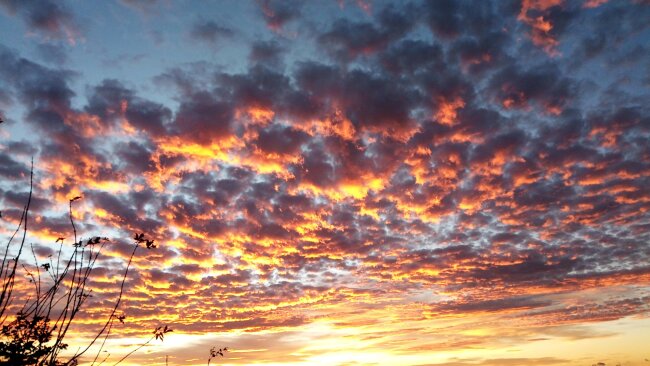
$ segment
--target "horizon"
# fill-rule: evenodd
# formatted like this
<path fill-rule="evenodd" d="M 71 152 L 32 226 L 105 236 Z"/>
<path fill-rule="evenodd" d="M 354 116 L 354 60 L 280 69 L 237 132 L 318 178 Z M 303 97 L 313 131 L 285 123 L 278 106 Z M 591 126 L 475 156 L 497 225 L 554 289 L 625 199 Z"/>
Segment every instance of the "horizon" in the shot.
<path fill-rule="evenodd" d="M 650 4 L 646 1 L 585 0 L 429 1 L 218 1 L 126 0 L 106 1 L 0 0 L 0 231 L 3 244 L 19 225 L 29 190 L 30 165 L 33 158 L 34 186 L 28 241 L 34 245 L 34 259 L 40 263 L 55 255 L 62 237 L 66 254 L 72 247 L 69 208 L 81 238 L 109 237 L 92 278 L 93 295 L 69 334 L 71 350 L 84 345 L 107 316 L 129 258 L 134 233 L 145 233 L 158 248 L 138 250 L 133 257 L 119 311 L 126 321 L 114 324 L 104 352 L 110 365 L 147 339 L 156 327 L 168 324 L 174 331 L 130 356 L 123 365 L 206 365 L 211 347 L 229 347 L 212 365 L 322 365 L 492 366 L 649 365 L 650 299 Z M 25 300 L 32 286 L 23 270 L 16 292 Z"/>

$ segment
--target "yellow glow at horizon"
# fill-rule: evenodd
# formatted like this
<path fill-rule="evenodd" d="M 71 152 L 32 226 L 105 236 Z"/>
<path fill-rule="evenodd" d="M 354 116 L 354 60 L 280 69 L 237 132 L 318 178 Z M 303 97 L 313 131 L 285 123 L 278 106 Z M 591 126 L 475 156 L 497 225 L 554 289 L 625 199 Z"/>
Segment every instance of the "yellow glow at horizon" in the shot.
<path fill-rule="evenodd" d="M 313 322 L 298 327 L 254 332 L 243 332 L 195 334 L 170 333 L 162 344 L 158 342 L 144 352 L 133 356 L 125 365 L 141 365 L 141 360 L 155 358 L 164 360 L 164 354 L 197 354 L 191 350 L 204 344 L 229 346 L 232 350 L 218 361 L 220 365 L 250 365 L 254 364 L 302 366 L 320 364 L 346 364 L 353 361 L 360 365 L 397 365 L 446 364 L 452 362 L 478 362 L 491 359 L 548 359 L 547 363 L 542 362 L 538 365 L 590 365 L 601 361 L 614 365 L 618 362 L 627 366 L 644 366 L 644 348 L 650 326 L 650 318 L 626 318 L 615 321 L 534 329 L 528 327 L 520 329 L 522 325 L 513 320 L 509 323 L 494 322 L 499 316 L 495 314 L 485 314 L 461 318 L 440 317 L 422 320 L 413 319 L 400 322 L 381 316 L 381 312 L 372 311 L 368 314 L 358 314 L 352 316 L 379 320 L 373 323 L 349 327 L 338 327 L 333 324 L 347 318 L 345 314 L 332 318 L 318 318 Z M 267 359 L 275 344 L 269 343 L 267 349 L 252 347 L 232 347 L 253 334 L 275 334 L 293 347 L 286 352 L 302 356 L 304 361 L 288 362 L 270 360 L 260 363 L 259 359 Z M 137 338 L 109 339 L 110 349 L 123 351 L 115 353 L 115 357 L 130 350 L 129 345 L 142 343 L 142 339 Z M 479 344 L 470 343 L 466 346 L 445 346 L 445 341 L 454 340 L 479 340 Z M 429 333 L 406 331 L 410 329 L 429 329 L 437 335 L 433 339 Z M 594 336 L 581 339 L 573 339 L 571 334 L 590 334 Z M 419 351 L 407 353 L 403 352 L 402 346 L 415 347 Z M 198 358 L 197 362 L 185 363 L 195 365 L 205 364 L 205 360 Z M 428 347 L 432 342 L 444 347 Z M 529 341 L 529 337 L 538 337 L 538 341 Z"/>

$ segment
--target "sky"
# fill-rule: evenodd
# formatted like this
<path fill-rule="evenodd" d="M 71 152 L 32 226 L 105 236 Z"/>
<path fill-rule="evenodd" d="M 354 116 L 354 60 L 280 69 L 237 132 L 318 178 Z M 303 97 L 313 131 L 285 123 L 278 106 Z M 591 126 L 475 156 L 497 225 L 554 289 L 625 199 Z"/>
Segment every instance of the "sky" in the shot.
<path fill-rule="evenodd" d="M 650 132 L 650 3 L 638 0 L 350 1 L 196 1 L 140 0 L 104 1 L 0 0 L 0 228 L 3 240 L 17 227 L 28 193 L 30 164 L 33 157 L 35 186 L 29 239 L 38 262 L 55 253 L 59 236 L 71 247 L 68 202 L 75 195 L 74 217 L 81 237 L 109 237 L 90 282 L 94 291 L 68 341 L 80 346 L 107 316 L 106 305 L 115 299 L 135 233 L 144 232 L 159 248 L 136 251 L 120 310 L 127 321 L 115 325 L 106 347 L 114 361 L 147 338 L 156 326 L 167 324 L 175 331 L 135 353 L 125 364 L 206 365 L 210 347 L 231 349 L 215 361 L 224 365 L 555 365 L 650 365 Z"/>

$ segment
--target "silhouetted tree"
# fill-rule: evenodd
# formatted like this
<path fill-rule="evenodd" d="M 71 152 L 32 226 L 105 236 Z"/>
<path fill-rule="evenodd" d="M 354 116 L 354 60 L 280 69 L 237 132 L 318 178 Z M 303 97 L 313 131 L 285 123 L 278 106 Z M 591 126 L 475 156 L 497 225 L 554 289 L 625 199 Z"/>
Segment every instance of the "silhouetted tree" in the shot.
<path fill-rule="evenodd" d="M 157 248 L 153 240 L 146 237 L 144 233 L 135 233 L 133 240 L 133 249 L 128 259 L 121 281 L 118 294 L 107 318 L 90 342 L 84 347 L 80 348 L 70 356 L 63 357 L 62 352 L 68 348 L 65 338 L 70 328 L 74 323 L 92 291 L 89 285 L 89 279 L 102 250 L 110 242 L 108 238 L 96 236 L 83 240 L 79 240 L 73 216 L 73 203 L 83 198 L 79 195 L 69 200 L 69 217 L 73 239 L 72 248 L 64 250 L 65 237 L 55 240 L 59 245 L 57 256 L 44 263 L 38 263 L 33 245 L 27 247 L 26 243 L 29 227 L 29 216 L 33 190 L 33 161 L 32 163 L 28 197 L 17 228 L 8 240 L 0 266 L 0 365 L 38 365 L 53 366 L 78 364 L 80 357 L 87 352 L 101 339 L 101 343 L 93 360 L 93 365 L 97 360 L 111 332 L 114 321 L 124 322 L 126 315 L 117 313 L 124 293 L 125 282 L 135 254 L 138 248 L 143 246 L 147 249 Z M 27 299 L 18 299 L 15 291 L 16 275 L 19 264 L 26 272 L 30 283 L 33 287 Z M 153 337 L 122 358 L 117 364 L 155 339 L 163 340 L 165 334 L 173 330 L 166 325 L 155 328 Z M 33 265 L 22 263 L 21 257 L 30 248 L 34 259 Z M 9 313 L 13 303 L 18 300 L 24 300 L 23 304 L 12 317 Z M 19 243 L 16 238 L 20 232 Z"/>

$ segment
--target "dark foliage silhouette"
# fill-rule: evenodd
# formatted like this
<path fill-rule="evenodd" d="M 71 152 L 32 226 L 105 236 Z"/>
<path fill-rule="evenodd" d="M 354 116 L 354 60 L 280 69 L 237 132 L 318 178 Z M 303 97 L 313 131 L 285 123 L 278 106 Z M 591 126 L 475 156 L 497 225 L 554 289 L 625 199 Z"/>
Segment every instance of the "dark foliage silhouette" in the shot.
<path fill-rule="evenodd" d="M 207 365 L 209 366 L 212 360 L 218 356 L 219 356 L 223 357 L 225 352 L 229 350 L 228 349 L 227 347 L 217 349 L 216 347 L 212 347 L 210 350 L 208 361 Z"/>

